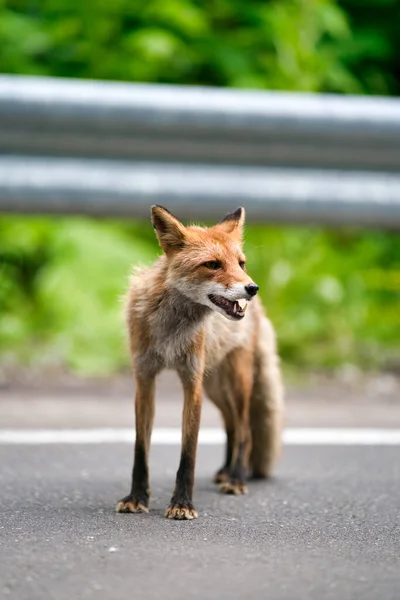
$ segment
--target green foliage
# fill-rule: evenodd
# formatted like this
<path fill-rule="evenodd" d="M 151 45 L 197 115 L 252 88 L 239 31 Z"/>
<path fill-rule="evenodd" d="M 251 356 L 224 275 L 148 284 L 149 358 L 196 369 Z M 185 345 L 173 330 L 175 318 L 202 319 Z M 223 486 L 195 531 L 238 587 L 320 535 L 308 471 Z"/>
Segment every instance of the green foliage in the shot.
<path fill-rule="evenodd" d="M 0 220 L 0 344 L 3 354 L 20 361 L 39 363 L 63 363 L 75 370 L 93 373 L 108 373 L 128 365 L 128 353 L 124 338 L 121 297 L 125 290 L 131 264 L 147 264 L 156 258 L 158 249 L 150 223 L 123 224 L 81 219 L 25 219 L 9 217 Z M 383 366 L 398 356 L 398 337 L 400 290 L 400 240 L 398 236 L 383 233 L 329 232 L 318 229 L 299 229 L 253 226 L 248 228 L 246 238 L 249 271 L 261 288 L 263 300 L 278 330 L 281 353 L 286 363 L 315 367 L 333 367 L 352 360 L 366 367 Z"/>
<path fill-rule="evenodd" d="M 399 360 L 398 328 L 400 321 L 400 237 L 394 234 L 375 232 L 325 231 L 321 229 L 303 229 L 252 227 L 249 233 L 248 258 L 261 282 L 265 304 L 278 330 L 282 355 L 289 362 L 309 366 L 334 367 L 344 362 L 355 362 L 365 367 L 387 366 Z"/>
<path fill-rule="evenodd" d="M 124 355 L 124 330 L 121 317 L 123 307 L 120 300 L 126 288 L 131 265 L 140 261 L 147 262 L 155 257 L 155 245 L 140 234 L 140 224 L 125 226 L 119 224 L 77 219 L 63 219 L 56 222 L 51 219 L 30 220 L 12 217 L 0 220 L 0 346 L 3 356 L 33 363 L 66 363 L 70 368 L 87 372 L 109 372 L 121 366 Z"/>
<path fill-rule="evenodd" d="M 358 23 L 360 5 L 350 0 L 342 2 L 342 8 L 333 0 L 207 0 L 117 0 L 113 2 L 64 0 L 0 0 L 0 68 L 3 72 L 106 79 L 314 91 L 388 93 L 395 84 L 389 70 L 395 71 L 397 35 L 395 25 L 395 2 L 369 2 L 371 21 Z M 352 11 L 356 25 L 353 33 L 346 14 L 347 7 Z M 380 5 L 378 25 L 373 21 Z M 359 77 L 360 64 L 363 76 Z"/>
<path fill-rule="evenodd" d="M 400 14 L 397 0 L 115 0 L 109 3 L 102 0 L 0 0 L 0 72 L 7 73 L 253 88 L 381 94 L 399 94 Z M 132 263 L 151 261 L 158 253 L 150 225 L 92 221 L 81 219 L 30 219 L 4 216 L 0 222 L 0 357 L 32 362 L 60 362 L 80 371 L 108 373 L 127 364 L 120 298 Z M 399 354 L 400 238 L 388 233 L 330 232 L 317 229 L 251 227 L 247 235 L 250 270 L 261 287 L 265 302 L 278 330 L 283 357 L 292 364 L 331 367 L 347 360 L 368 366 L 383 366 Z"/>
<path fill-rule="evenodd" d="M 353 34 L 342 42 L 339 57 L 346 70 L 354 74 L 358 80 L 360 90 L 367 93 L 384 95 L 389 94 L 400 95 L 400 75 L 399 64 L 400 48 L 400 8 L 398 0 L 340 0 L 339 5 L 347 13 L 349 25 Z"/>

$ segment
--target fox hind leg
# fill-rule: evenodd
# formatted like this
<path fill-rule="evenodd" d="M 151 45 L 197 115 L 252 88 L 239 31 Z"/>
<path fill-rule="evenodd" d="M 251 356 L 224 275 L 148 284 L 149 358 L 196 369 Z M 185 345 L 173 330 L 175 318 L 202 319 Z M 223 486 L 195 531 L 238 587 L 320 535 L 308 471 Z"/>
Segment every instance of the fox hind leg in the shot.
<path fill-rule="evenodd" d="M 219 485 L 222 493 L 237 495 L 247 493 L 247 488 L 245 483 L 251 447 L 251 437 L 249 417 L 250 411 L 250 400 L 253 378 L 252 362 L 253 358 L 251 352 L 242 348 L 238 348 L 232 351 L 205 383 L 206 391 L 210 398 L 221 410 L 225 425 L 227 436 L 226 459 L 224 465 L 217 473 L 214 479 Z"/>
<path fill-rule="evenodd" d="M 229 475 L 232 461 L 234 445 L 234 419 L 231 413 L 231 408 L 227 402 L 221 409 L 225 426 L 226 435 L 227 439 L 226 444 L 226 452 L 224 464 L 222 466 L 216 473 L 213 479 L 214 483 L 221 484 L 229 480 Z"/>

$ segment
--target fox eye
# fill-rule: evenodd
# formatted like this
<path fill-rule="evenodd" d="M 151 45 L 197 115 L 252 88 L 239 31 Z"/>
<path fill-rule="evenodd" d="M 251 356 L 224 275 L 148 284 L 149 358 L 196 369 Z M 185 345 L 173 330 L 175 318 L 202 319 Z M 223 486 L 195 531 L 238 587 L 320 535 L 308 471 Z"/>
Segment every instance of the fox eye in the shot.
<path fill-rule="evenodd" d="M 204 263 L 201 265 L 211 270 L 217 270 L 223 267 L 220 261 L 208 261 Z"/>
<path fill-rule="evenodd" d="M 246 265 L 245 261 L 241 260 L 243 261 L 239 261 L 239 265 L 244 271 L 246 267 Z"/>

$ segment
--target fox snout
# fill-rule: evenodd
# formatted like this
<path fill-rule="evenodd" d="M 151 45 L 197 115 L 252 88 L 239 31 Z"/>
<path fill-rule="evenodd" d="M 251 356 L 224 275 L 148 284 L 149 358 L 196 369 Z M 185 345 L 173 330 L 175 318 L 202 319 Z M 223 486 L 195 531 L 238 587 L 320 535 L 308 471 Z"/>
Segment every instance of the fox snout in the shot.
<path fill-rule="evenodd" d="M 246 292 L 248 293 L 250 297 L 254 297 L 257 293 L 259 289 L 259 287 L 258 285 L 254 283 L 251 283 L 245 286 L 245 288 Z"/>

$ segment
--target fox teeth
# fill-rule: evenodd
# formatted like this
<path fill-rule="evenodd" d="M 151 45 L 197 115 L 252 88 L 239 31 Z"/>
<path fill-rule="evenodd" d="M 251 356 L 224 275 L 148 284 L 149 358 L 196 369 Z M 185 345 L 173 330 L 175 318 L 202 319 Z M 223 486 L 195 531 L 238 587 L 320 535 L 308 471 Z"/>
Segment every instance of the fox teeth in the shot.
<path fill-rule="evenodd" d="M 243 299 L 241 299 L 237 301 L 242 311 L 245 311 L 247 307 L 247 301 Z"/>
<path fill-rule="evenodd" d="M 237 307 L 236 302 L 233 307 L 233 312 L 236 313 L 237 311 Z"/>

